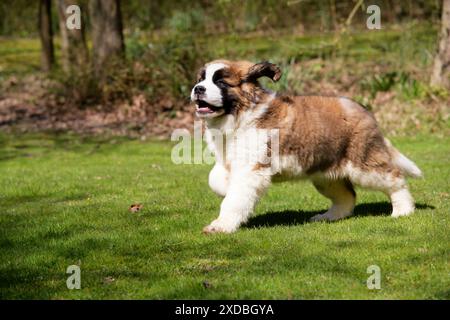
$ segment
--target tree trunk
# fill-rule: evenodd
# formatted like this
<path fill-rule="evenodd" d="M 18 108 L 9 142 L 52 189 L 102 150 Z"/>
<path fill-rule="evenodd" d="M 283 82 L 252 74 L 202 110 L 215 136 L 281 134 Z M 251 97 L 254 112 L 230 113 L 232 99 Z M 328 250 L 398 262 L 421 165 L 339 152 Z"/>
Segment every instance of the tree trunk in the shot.
<path fill-rule="evenodd" d="M 51 0 L 40 0 L 39 5 L 39 13 L 38 26 L 42 48 L 41 53 L 41 66 L 43 71 L 48 72 L 50 71 L 54 63 L 54 57 L 53 34 L 52 30 L 51 7 Z"/>
<path fill-rule="evenodd" d="M 441 30 L 439 46 L 438 52 L 435 57 L 432 73 L 431 81 L 431 85 L 437 86 L 450 87 L 450 0 L 443 0 L 442 13 Z"/>
<path fill-rule="evenodd" d="M 338 28 L 338 24 L 336 10 L 336 5 L 335 0 L 330 0 L 329 3 L 330 11 L 330 15 L 332 23 L 332 27 L 333 31 L 337 30 Z"/>
<path fill-rule="evenodd" d="M 82 18 L 83 12 L 81 12 L 81 19 L 82 21 L 80 29 L 69 29 L 66 24 L 67 20 L 72 14 L 65 11 L 69 6 L 74 4 L 80 6 L 79 1 L 75 0 L 58 0 L 59 23 L 61 34 L 61 46 L 62 64 L 64 71 L 69 72 L 80 70 L 82 68 L 87 66 L 88 58 L 88 50 L 86 44 L 84 30 L 85 27 Z"/>
<path fill-rule="evenodd" d="M 90 20 L 92 28 L 93 50 L 93 65 L 97 75 L 102 74 L 107 68 L 107 64 L 116 62 L 124 57 L 124 44 L 122 26 L 122 20 L 119 0 L 91 0 L 89 4 Z"/>

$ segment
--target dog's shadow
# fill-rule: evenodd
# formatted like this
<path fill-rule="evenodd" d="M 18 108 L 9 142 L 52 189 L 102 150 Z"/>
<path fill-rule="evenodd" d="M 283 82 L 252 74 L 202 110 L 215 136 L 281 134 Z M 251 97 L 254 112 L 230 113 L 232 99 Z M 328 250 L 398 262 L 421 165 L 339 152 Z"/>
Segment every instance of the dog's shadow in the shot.
<path fill-rule="evenodd" d="M 244 227 L 249 228 L 254 228 L 278 226 L 296 225 L 308 223 L 311 217 L 315 215 L 324 213 L 326 210 L 309 211 L 295 210 L 285 210 L 283 211 L 269 212 L 251 217 Z M 387 216 L 391 214 L 392 210 L 391 204 L 387 202 L 378 202 L 374 203 L 368 203 L 356 205 L 355 207 L 353 216 Z M 425 204 L 419 203 L 416 206 L 416 210 L 430 209 L 434 209 L 436 207 Z"/>

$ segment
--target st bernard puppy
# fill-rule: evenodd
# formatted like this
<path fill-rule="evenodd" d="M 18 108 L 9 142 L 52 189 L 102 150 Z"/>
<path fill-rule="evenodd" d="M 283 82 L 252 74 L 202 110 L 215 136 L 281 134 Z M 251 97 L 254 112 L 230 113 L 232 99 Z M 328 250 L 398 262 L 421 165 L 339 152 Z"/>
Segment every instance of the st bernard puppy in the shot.
<path fill-rule="evenodd" d="M 191 99 L 196 105 L 196 115 L 206 121 L 205 134 L 208 146 L 215 156 L 216 163 L 209 175 L 209 184 L 213 191 L 224 198 L 221 204 L 219 216 L 202 230 L 206 233 L 230 233 L 236 231 L 250 216 L 258 200 L 271 183 L 279 178 L 309 178 L 320 193 L 331 200 L 332 204 L 329 210 L 310 219 L 314 221 L 335 221 L 352 215 L 355 204 L 354 185 L 381 191 L 389 195 L 393 208 L 392 217 L 406 216 L 414 212 L 414 202 L 406 183 L 406 177 L 420 177 L 422 173 L 418 167 L 390 144 L 383 136 L 373 115 L 355 101 L 344 97 L 310 96 L 290 96 L 273 93 L 263 88 L 257 80 L 265 76 L 276 82 L 281 78 L 281 71 L 277 66 L 268 62 L 254 63 L 243 61 L 216 60 L 205 65 L 198 73 L 198 81 L 191 91 Z M 277 130 L 277 157 L 272 156 L 273 146 L 268 138 L 253 138 L 253 147 L 248 144 L 239 145 L 239 141 L 251 135 L 256 130 Z M 226 137 L 225 141 L 216 138 L 218 133 Z M 267 154 L 272 163 L 268 164 L 266 160 Z M 242 157 L 243 153 L 254 157 Z"/>

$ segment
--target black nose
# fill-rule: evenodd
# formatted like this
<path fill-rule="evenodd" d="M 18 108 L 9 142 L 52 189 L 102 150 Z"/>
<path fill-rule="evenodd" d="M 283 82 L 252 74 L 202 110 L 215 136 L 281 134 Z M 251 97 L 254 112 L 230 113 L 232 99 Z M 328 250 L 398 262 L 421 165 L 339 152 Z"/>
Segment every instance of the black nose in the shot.
<path fill-rule="evenodd" d="M 194 90 L 194 94 L 199 94 L 197 95 L 204 94 L 206 90 L 207 89 L 203 86 L 199 86 L 199 85 L 195 87 Z"/>

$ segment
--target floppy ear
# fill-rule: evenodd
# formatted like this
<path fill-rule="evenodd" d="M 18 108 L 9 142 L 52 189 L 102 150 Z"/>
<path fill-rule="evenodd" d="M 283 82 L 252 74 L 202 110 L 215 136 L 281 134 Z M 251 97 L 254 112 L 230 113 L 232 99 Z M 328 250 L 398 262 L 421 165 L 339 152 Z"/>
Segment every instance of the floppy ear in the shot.
<path fill-rule="evenodd" d="M 267 77 L 271 79 L 275 82 L 279 80 L 281 77 L 282 73 L 279 67 L 267 61 L 266 61 L 255 64 L 249 70 L 247 75 L 246 78 L 247 81 L 255 81 L 261 77 Z"/>

